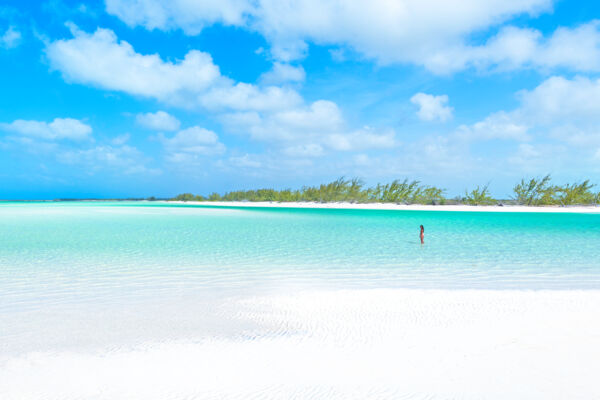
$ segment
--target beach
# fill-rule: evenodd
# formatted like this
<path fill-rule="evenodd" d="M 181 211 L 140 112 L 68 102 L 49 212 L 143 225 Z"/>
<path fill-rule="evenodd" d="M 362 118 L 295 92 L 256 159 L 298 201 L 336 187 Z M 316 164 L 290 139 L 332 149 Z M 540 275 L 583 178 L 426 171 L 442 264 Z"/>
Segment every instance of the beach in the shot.
<path fill-rule="evenodd" d="M 255 202 L 233 201 L 169 201 L 169 203 L 205 206 L 234 207 L 259 207 L 290 208 L 343 209 L 370 210 L 440 211 L 488 212 L 525 212 L 548 213 L 600 213 L 600 206 L 588 205 L 580 205 L 560 207 L 561 206 L 540 206 L 506 205 L 501 206 L 495 205 L 480 205 L 476 206 L 466 205 L 433 205 L 411 204 L 375 203 L 360 203 L 338 202 L 317 203 L 315 202 Z"/>
<path fill-rule="evenodd" d="M 0 266 L 0 398 L 5 399 L 394 399 L 456 398 L 473 399 L 587 399 L 600 397 L 596 374 L 600 367 L 600 324 L 595 317 L 600 306 L 599 215 L 592 213 L 455 213 L 396 210 L 311 209 L 219 207 L 174 204 L 80 202 L 66 203 L 0 205 L 2 250 Z M 418 244 L 418 224 L 425 224 L 425 246 Z"/>
<path fill-rule="evenodd" d="M 0 393 L 4 399 L 77 398 L 129 399 L 224 398 L 238 399 L 253 398 L 369 398 L 380 399 L 403 398 L 443 398 L 494 399 L 517 398 L 542 399 L 588 399 L 600 396 L 596 373 L 600 368 L 600 325 L 594 316 L 600 305 L 600 292 L 442 291 L 399 290 L 323 291 L 251 297 L 228 305 L 237 315 L 221 315 L 223 319 L 234 317 L 243 321 L 235 334 L 224 332 L 193 340 L 142 343 L 127 349 L 83 351 L 40 352 L 5 360 L 0 371 Z M 247 329 L 247 320 L 259 324 L 253 329 Z"/>

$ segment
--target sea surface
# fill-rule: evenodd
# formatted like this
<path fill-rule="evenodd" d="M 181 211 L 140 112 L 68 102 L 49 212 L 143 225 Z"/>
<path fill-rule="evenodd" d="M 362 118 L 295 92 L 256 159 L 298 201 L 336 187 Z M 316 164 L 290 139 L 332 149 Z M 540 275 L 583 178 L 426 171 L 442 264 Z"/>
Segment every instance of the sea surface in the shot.
<path fill-rule="evenodd" d="M 396 290 L 424 289 L 445 295 L 458 311 L 463 300 L 450 293 L 483 290 L 491 304 L 504 304 L 489 291 L 533 292 L 566 291 L 582 292 L 600 290 L 600 214 L 413 211 L 215 207 L 137 202 L 0 202 L 0 366 L 10 366 L 11 382 L 0 382 L 0 394 L 20 397 L 15 375 L 21 377 L 24 389 L 31 383 L 19 374 L 26 370 L 46 373 L 53 354 L 107 354 L 159 343 L 198 343 L 217 338 L 240 343 L 262 337 L 283 337 L 289 333 L 300 334 L 290 324 L 290 315 L 278 313 L 276 327 L 272 321 L 273 304 L 286 304 L 285 295 L 300 294 L 302 308 L 312 300 L 315 308 L 339 302 L 341 308 L 363 295 L 348 294 L 346 301 L 326 293 L 353 293 L 372 289 L 380 312 L 390 304 L 386 293 Z M 98 392 L 72 391 L 31 393 L 21 398 L 68 397 L 103 398 Z M 76 368 L 78 361 L 68 360 L 56 368 Z M 425 226 L 425 245 L 419 244 L 419 225 Z M 368 305 L 371 297 L 367 296 L 354 305 Z M 332 311 L 326 316 L 329 322 L 341 313 Z M 310 392 L 295 392 L 298 398 L 310 397 Z M 172 398 L 195 398 L 189 392 Z M 42 361 L 30 358 L 32 354 L 45 355 Z M 385 311 L 374 323 L 392 315 Z M 270 306 L 258 310 L 268 298 Z M 415 299 L 402 293 L 400 299 Z M 329 393 L 316 391 L 316 397 Z"/>

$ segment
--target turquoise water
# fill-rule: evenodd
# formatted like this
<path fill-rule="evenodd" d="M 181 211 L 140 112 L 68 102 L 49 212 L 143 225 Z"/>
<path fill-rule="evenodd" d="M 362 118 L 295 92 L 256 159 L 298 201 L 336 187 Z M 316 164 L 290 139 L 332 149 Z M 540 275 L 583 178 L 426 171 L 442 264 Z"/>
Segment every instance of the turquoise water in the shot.
<path fill-rule="evenodd" d="M 46 203 L 0 203 L 0 398 L 13 399 L 118 398 L 127 392 L 127 398 L 333 398 L 349 398 L 342 389 L 355 382 L 366 392 L 357 398 L 408 398 L 406 384 L 414 381 L 415 398 L 482 398 L 501 387 L 560 387 L 565 369 L 572 374 L 589 393 L 578 398 L 596 398 L 592 375 L 597 366 L 597 326 L 592 324 L 597 306 L 600 287 L 600 214 L 342 210 L 199 207 L 156 203 L 52 202 Z M 439 396 L 431 395 L 430 375 L 447 378 Z M 480 371 L 499 380 L 495 390 L 483 379 L 472 379 Z M 463 391 L 479 381 L 487 383 L 467 396 Z M 418 242 L 420 224 L 425 226 L 425 246 Z M 536 398 L 512 393 L 497 398 Z M 247 375 L 246 386 L 230 384 Z M 353 374 L 346 366 L 363 367 Z M 313 371 L 313 378 L 307 386 L 306 375 Z"/>
<path fill-rule="evenodd" d="M 309 209 L 222 208 L 159 204 L 78 202 L 74 203 L 4 203 L 0 205 L 0 275 L 1 295 L 18 301 L 41 296 L 49 302 L 66 300 L 73 295 L 80 301 L 97 298 L 110 299 L 111 292 L 129 296 L 154 295 L 158 292 L 199 287 L 224 290 L 310 283 L 326 286 L 460 288 L 600 288 L 600 214 L 449 212 Z M 421 247 L 418 237 L 420 223 L 425 226 L 426 244 Z M 12 305 L 4 301 L 0 307 Z"/>

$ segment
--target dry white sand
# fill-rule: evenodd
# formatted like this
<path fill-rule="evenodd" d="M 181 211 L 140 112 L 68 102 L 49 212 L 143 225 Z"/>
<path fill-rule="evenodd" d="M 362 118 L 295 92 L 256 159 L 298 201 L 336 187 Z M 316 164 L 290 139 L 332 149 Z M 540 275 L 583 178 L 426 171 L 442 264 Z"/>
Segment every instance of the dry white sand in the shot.
<path fill-rule="evenodd" d="M 600 291 L 527 291 L 371 289 L 367 290 L 325 290 L 263 295 L 239 299 L 229 308 L 233 314 L 221 317 L 238 319 L 240 328 L 235 336 L 218 335 L 183 341 L 174 340 L 106 351 L 68 351 L 31 353 L 0 360 L 0 399 L 310 399 L 596 399 L 600 398 L 600 318 Z"/>
<path fill-rule="evenodd" d="M 238 201 L 230 202 L 222 201 L 200 202 L 192 201 L 188 202 L 174 201 L 170 201 L 167 203 L 213 206 L 246 207 L 303 208 L 340 209 L 361 209 L 384 210 L 404 210 L 427 211 L 465 211 L 488 212 L 534 212 L 565 213 L 600 213 L 600 206 L 569 206 L 565 207 L 553 206 L 514 206 L 510 205 L 498 206 L 440 205 L 410 205 L 386 203 L 370 203 L 362 204 L 342 202 L 328 203 L 304 202 L 244 202 Z"/>

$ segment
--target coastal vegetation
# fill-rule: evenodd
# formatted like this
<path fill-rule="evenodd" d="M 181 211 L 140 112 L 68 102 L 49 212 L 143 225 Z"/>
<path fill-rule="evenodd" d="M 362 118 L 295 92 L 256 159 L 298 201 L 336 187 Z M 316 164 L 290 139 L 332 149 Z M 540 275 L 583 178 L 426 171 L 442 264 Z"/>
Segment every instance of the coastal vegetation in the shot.
<path fill-rule="evenodd" d="M 600 192 L 595 193 L 591 192 L 595 185 L 586 180 L 582 182 L 560 185 L 552 185 L 550 174 L 540 178 L 532 178 L 528 180 L 522 179 L 521 182 L 514 187 L 513 191 L 515 195 L 514 199 L 518 204 L 525 205 L 560 205 L 564 206 L 580 204 L 596 204 L 600 203 Z"/>
<path fill-rule="evenodd" d="M 561 185 L 552 184 L 550 175 L 537 178 L 523 179 L 514 186 L 511 200 L 498 200 L 492 197 L 488 184 L 465 191 L 465 195 L 450 199 L 445 197 L 446 190 L 435 186 L 426 185 L 417 180 L 398 180 L 369 187 L 359 178 L 347 179 L 343 177 L 331 182 L 314 186 L 305 186 L 297 190 L 288 189 L 278 190 L 270 188 L 231 191 L 224 194 L 214 193 L 206 196 L 183 193 L 171 199 L 178 201 L 245 201 L 256 202 L 260 201 L 281 202 L 323 202 L 380 203 L 415 204 L 450 204 L 491 205 L 500 203 L 532 206 L 555 205 L 600 204 L 600 192 L 593 192 L 594 185 L 589 180 Z"/>
<path fill-rule="evenodd" d="M 482 187 L 478 186 L 474 189 L 470 191 L 466 191 L 463 199 L 463 203 L 471 205 L 489 205 L 494 204 L 498 201 L 491 197 L 489 190 L 489 184 Z"/>

